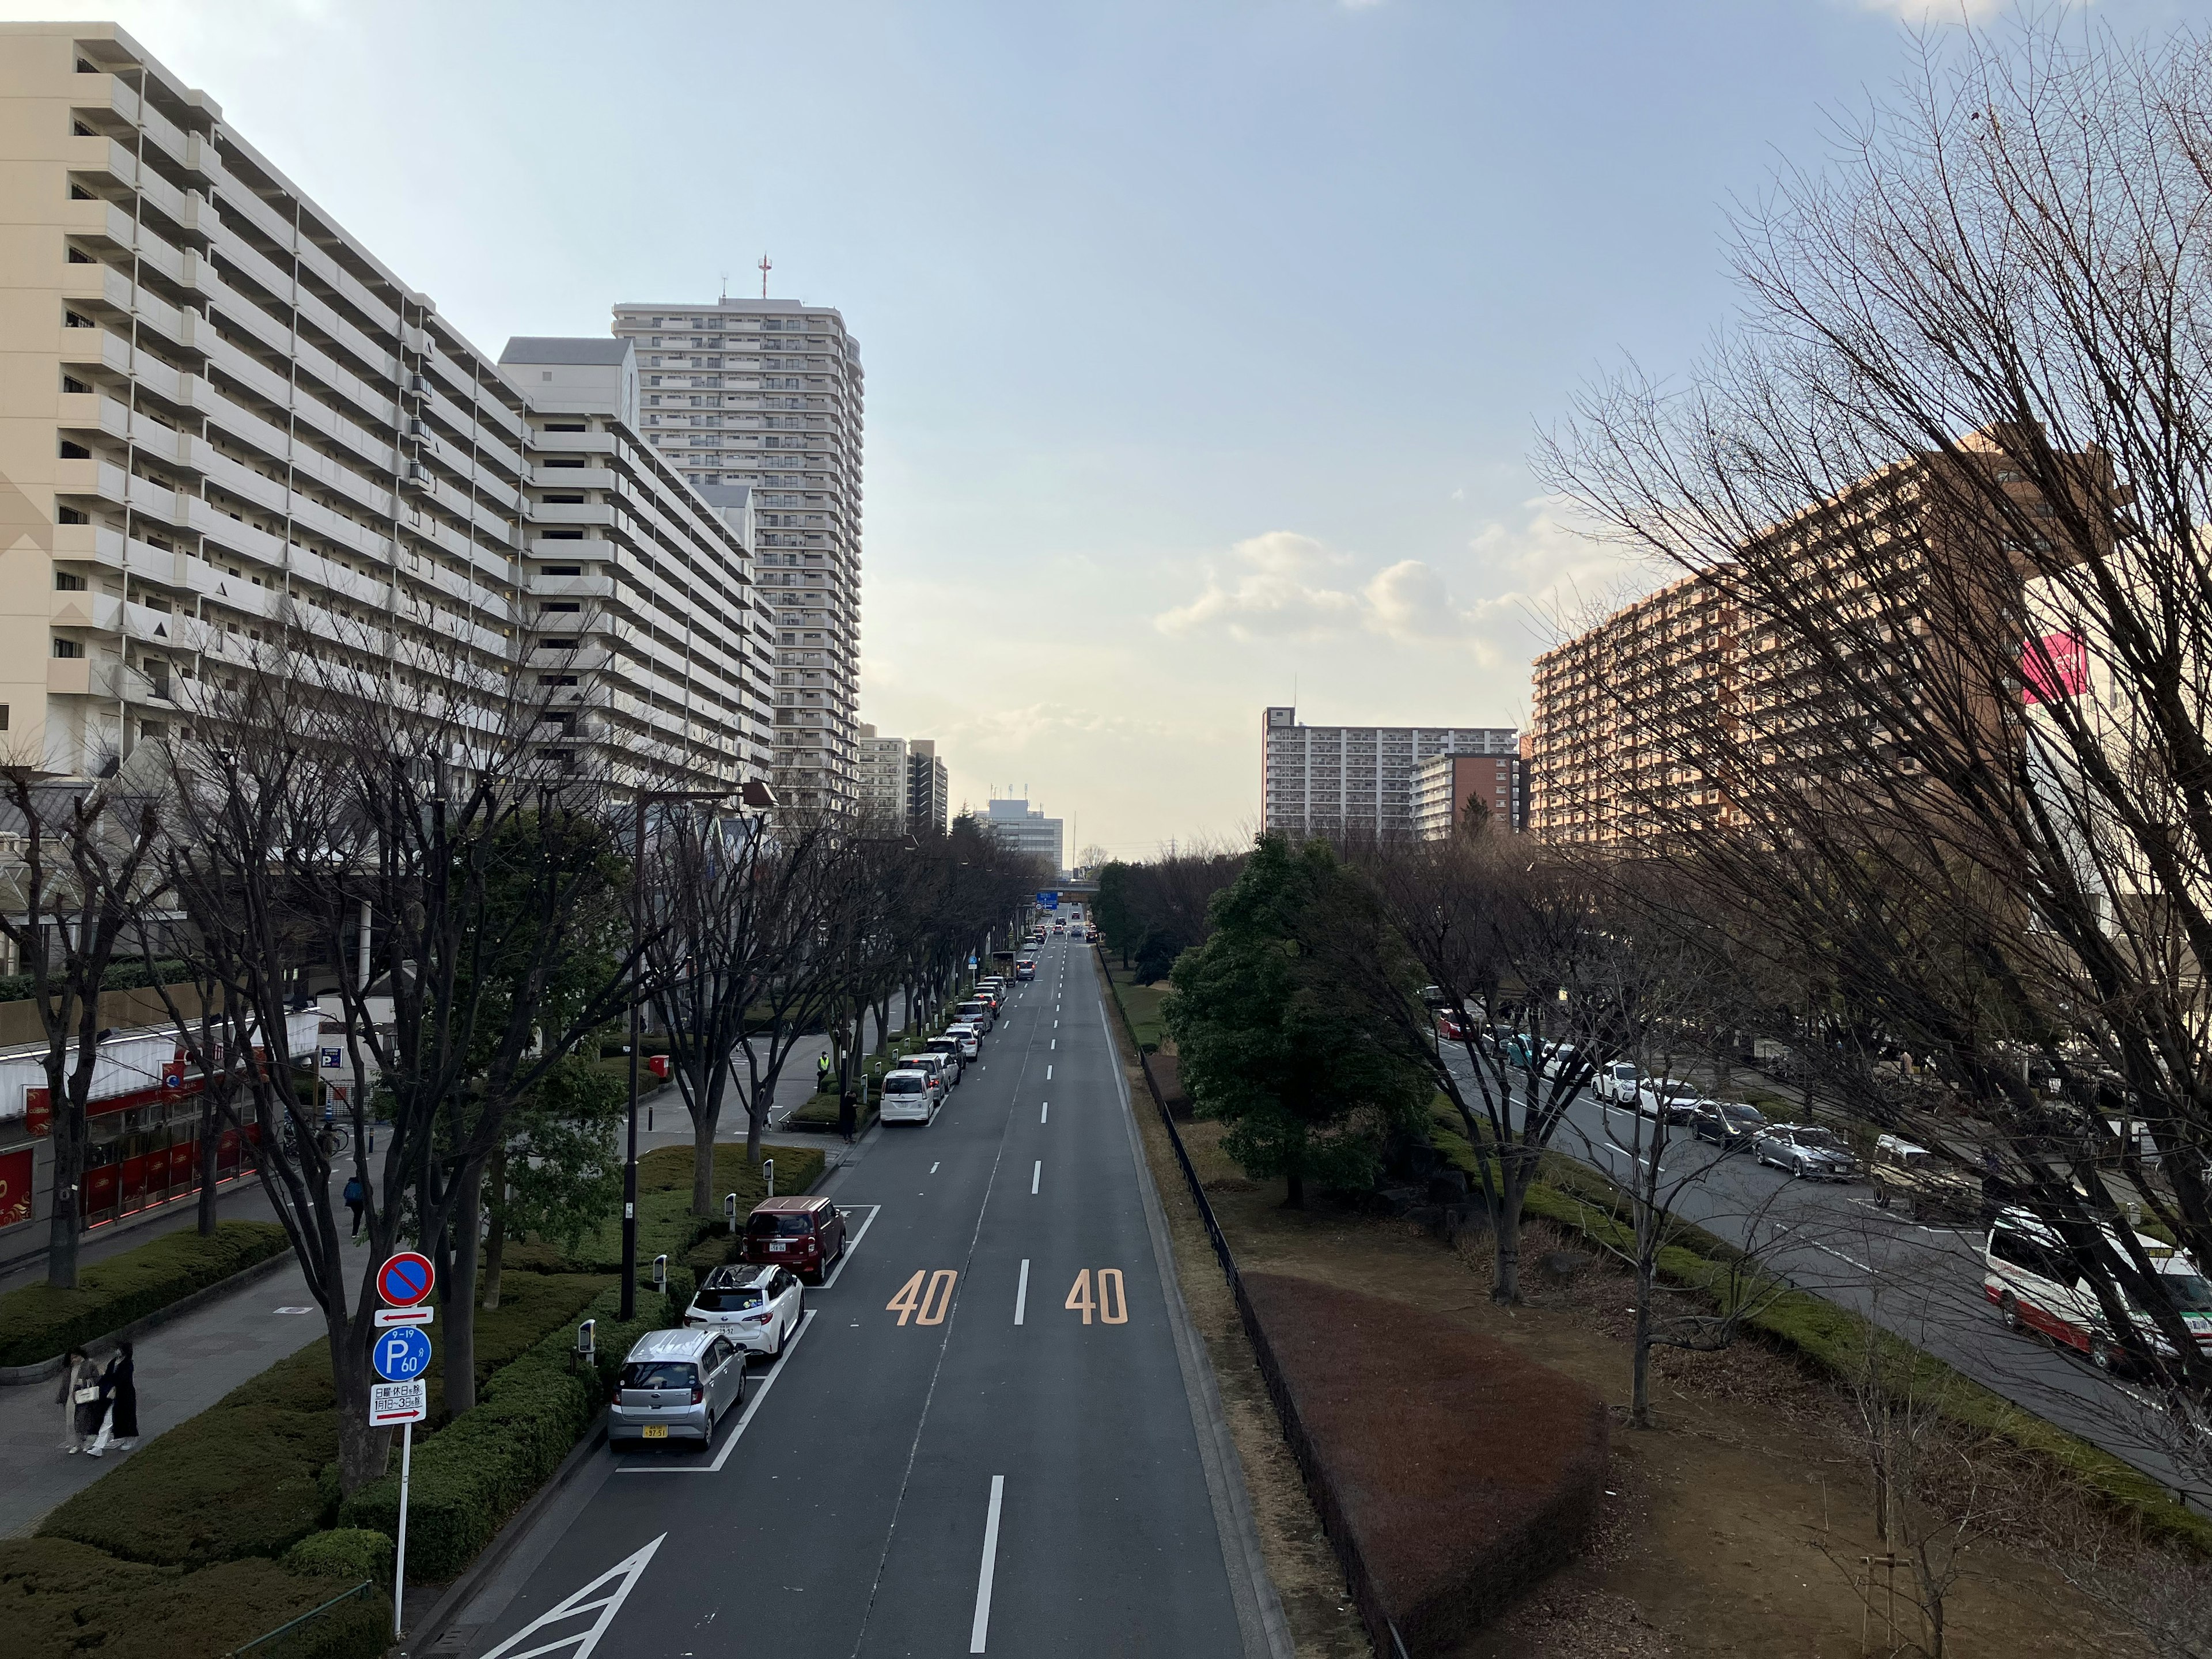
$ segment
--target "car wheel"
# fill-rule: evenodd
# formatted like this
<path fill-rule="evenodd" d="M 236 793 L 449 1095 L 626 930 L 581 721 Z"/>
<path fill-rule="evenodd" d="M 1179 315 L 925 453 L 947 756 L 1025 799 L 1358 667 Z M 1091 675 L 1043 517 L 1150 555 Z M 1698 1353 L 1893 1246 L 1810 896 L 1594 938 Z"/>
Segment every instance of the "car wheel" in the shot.
<path fill-rule="evenodd" d="M 2016 1298 L 2008 1291 L 2000 1296 L 1998 1309 L 2001 1321 L 2008 1329 L 2016 1332 L 2024 1331 L 2025 1326 Z"/>
<path fill-rule="evenodd" d="M 1887 1209 L 1892 1206 L 1892 1196 L 1889 1188 L 1877 1182 L 1874 1188 L 1875 1203 L 1878 1208 Z"/>
<path fill-rule="evenodd" d="M 1806 1176 L 1806 1165 L 1802 1158 L 1794 1160 L 1791 1169 L 1792 1178 L 1802 1179 Z"/>
<path fill-rule="evenodd" d="M 2096 1369 L 2109 1373 L 2116 1370 L 2118 1357 L 2112 1344 L 2102 1334 L 2092 1334 L 2090 1340 L 2088 1356 L 2090 1362 Z"/>

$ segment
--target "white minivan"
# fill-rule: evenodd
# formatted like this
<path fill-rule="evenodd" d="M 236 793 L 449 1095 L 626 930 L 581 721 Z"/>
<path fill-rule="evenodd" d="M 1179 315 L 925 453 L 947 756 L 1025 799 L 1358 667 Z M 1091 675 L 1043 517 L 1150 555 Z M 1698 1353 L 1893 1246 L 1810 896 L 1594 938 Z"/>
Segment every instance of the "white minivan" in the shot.
<path fill-rule="evenodd" d="M 878 1103 L 878 1118 L 884 1123 L 919 1123 L 926 1126 L 933 1121 L 943 1093 L 932 1074 L 919 1068 L 901 1068 L 887 1073 L 882 1081 Z"/>
<path fill-rule="evenodd" d="M 1995 1218 L 1985 1248 L 1984 1292 L 2009 1328 L 2034 1330 L 2087 1355 L 2099 1369 L 2111 1370 L 2123 1357 L 2093 1286 L 2058 1231 L 2026 1210 L 2009 1207 Z M 2139 1232 L 2134 1240 L 2156 1272 L 2203 1353 L 2212 1358 L 2212 1288 L 2181 1250 Z M 2151 1316 L 2138 1308 L 2131 1310 L 2136 1328 L 2146 1346 L 2171 1358 L 2171 1345 L 2158 1334 Z M 2108 1226 L 2106 1239 L 2117 1254 L 2124 1246 L 2119 1236 Z"/>

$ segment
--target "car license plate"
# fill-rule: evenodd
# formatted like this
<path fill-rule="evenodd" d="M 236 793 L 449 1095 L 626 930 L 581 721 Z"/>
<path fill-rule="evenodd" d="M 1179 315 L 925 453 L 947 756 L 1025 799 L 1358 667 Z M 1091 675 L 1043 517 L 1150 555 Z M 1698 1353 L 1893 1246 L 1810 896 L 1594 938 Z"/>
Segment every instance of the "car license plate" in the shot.
<path fill-rule="evenodd" d="M 642 1437 L 647 1439 L 665 1439 L 669 1432 L 665 1425 L 648 1425 L 642 1427 L 641 1431 Z"/>
<path fill-rule="evenodd" d="M 771 1252 L 783 1252 L 787 1248 L 786 1243 L 780 1242 L 771 1242 L 768 1247 Z"/>

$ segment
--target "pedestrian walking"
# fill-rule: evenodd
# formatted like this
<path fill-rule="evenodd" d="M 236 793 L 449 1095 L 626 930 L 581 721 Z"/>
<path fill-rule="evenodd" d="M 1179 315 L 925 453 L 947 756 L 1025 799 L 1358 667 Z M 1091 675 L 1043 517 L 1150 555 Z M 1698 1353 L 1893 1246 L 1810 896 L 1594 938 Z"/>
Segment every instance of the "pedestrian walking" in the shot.
<path fill-rule="evenodd" d="M 135 1447 L 138 1437 L 137 1407 L 135 1389 L 135 1365 L 132 1346 L 128 1340 L 118 1343 L 117 1352 L 107 1364 L 101 1378 L 101 1391 L 106 1418 L 86 1455 L 94 1457 L 102 1456 L 112 1441 L 126 1451 Z"/>
<path fill-rule="evenodd" d="M 841 1097 L 838 1116 L 838 1131 L 844 1143 L 849 1146 L 854 1142 L 859 1106 L 857 1091 L 848 1085 Z"/>
<path fill-rule="evenodd" d="M 832 1085 L 832 1064 L 829 1054 L 826 1051 L 817 1058 L 817 1092 L 829 1092 Z"/>
<path fill-rule="evenodd" d="M 82 1449 L 85 1441 L 96 1431 L 104 1409 L 101 1400 L 100 1367 L 79 1348 L 72 1347 L 66 1355 L 57 1401 L 64 1406 L 65 1436 L 62 1449 L 72 1455 Z"/>
<path fill-rule="evenodd" d="M 352 1237 L 357 1238 L 360 1235 L 367 1198 L 367 1189 L 357 1170 L 349 1179 L 343 1193 L 343 1202 L 350 1209 L 352 1218 Z"/>

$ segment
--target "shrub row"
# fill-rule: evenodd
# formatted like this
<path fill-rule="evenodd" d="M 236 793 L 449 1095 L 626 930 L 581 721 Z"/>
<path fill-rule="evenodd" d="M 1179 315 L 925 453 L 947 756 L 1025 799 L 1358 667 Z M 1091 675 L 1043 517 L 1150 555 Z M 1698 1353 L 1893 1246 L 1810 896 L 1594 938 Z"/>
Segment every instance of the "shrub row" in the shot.
<path fill-rule="evenodd" d="M 90 1545 L 127 1560 L 193 1569 L 241 1558 L 278 1556 L 331 1522 L 337 1504 L 337 1411 L 326 1342 L 319 1337 L 192 1418 L 160 1436 L 56 1510 L 41 1527 L 41 1535 Z M 482 1386 L 554 1330 L 565 1334 L 576 1313 L 607 1285 L 604 1277 L 530 1277 L 508 1281 L 501 1310 L 477 1313 L 477 1370 Z M 428 1376 L 432 1401 L 441 1397 L 443 1350 Z"/>
<path fill-rule="evenodd" d="M 73 1659 L 95 1650 L 102 1659 L 172 1659 L 178 1655 L 218 1656 L 301 1617 L 362 1581 L 359 1576 L 301 1574 L 265 1559 L 238 1560 L 190 1573 L 122 1561 L 87 1546 L 55 1539 L 0 1540 L 0 1629 L 6 1630 L 5 1650 L 23 1659 Z M 380 1586 L 347 1601 L 284 1640 L 283 1659 L 373 1659 L 388 1646 L 392 1613 L 388 1596 Z"/>
<path fill-rule="evenodd" d="M 690 1214 L 693 1152 L 689 1146 L 655 1148 L 639 1159 L 638 1247 L 641 1267 L 648 1273 L 653 1256 L 665 1252 L 673 1263 L 686 1261 L 704 1240 L 723 1230 L 721 1217 L 701 1218 Z M 570 1249 L 542 1239 L 507 1247 L 505 1267 L 528 1272 L 619 1272 L 621 1266 L 621 1224 L 618 1218 L 611 1218 Z M 765 1182 L 758 1166 L 747 1162 L 742 1143 L 717 1143 L 712 1189 L 718 1205 L 725 1193 L 737 1193 L 740 1218 L 765 1194 Z M 778 1146 L 767 1149 L 776 1163 L 778 1194 L 787 1195 L 807 1191 L 820 1176 L 826 1164 L 826 1152 L 817 1148 Z"/>
<path fill-rule="evenodd" d="M 1580 1383 L 1526 1358 L 1509 1346 L 1420 1309 L 1294 1276 L 1250 1272 L 1242 1275 L 1242 1296 L 1265 1341 L 1258 1346 L 1262 1365 L 1322 1521 L 1345 1559 L 1354 1595 L 1380 1653 L 1392 1652 L 1387 1626 L 1392 1626 L 1411 1655 L 1441 1651 L 1498 1612 L 1574 1553 L 1598 1512 L 1609 1446 L 1606 1406 Z"/>
<path fill-rule="evenodd" d="M 187 965 L 180 960 L 161 959 L 155 961 L 151 974 L 144 963 L 135 960 L 112 963 L 103 972 L 100 987 L 103 991 L 138 989 L 156 984 L 171 985 L 186 981 L 190 978 Z M 28 972 L 0 975 L 0 1002 L 26 1000 L 35 994 L 35 981 Z"/>
<path fill-rule="evenodd" d="M 510 1516 L 542 1486 L 595 1421 L 631 1345 L 644 1331 L 679 1322 L 695 1285 L 689 1270 L 672 1267 L 666 1298 L 646 1297 L 638 1320 L 618 1323 L 619 1287 L 604 1291 L 586 1312 L 596 1320 L 597 1370 L 580 1374 L 570 1367 L 571 1333 L 565 1328 L 550 1335 L 489 1380 L 477 1407 L 416 1446 L 412 1467 L 409 1525 L 409 1577 L 434 1583 L 448 1581 L 462 1571 Z M 395 1535 L 398 1525 L 398 1485 L 396 1472 L 356 1492 L 341 1507 L 340 1524 Z"/>
<path fill-rule="evenodd" d="M 276 1223 L 224 1221 L 207 1237 L 190 1230 L 175 1231 L 83 1267 L 75 1290 L 60 1290 L 44 1284 L 28 1285 L 0 1297 L 0 1365 L 27 1365 L 59 1356 L 71 1347 L 107 1334 L 290 1248 L 283 1228 Z"/>

